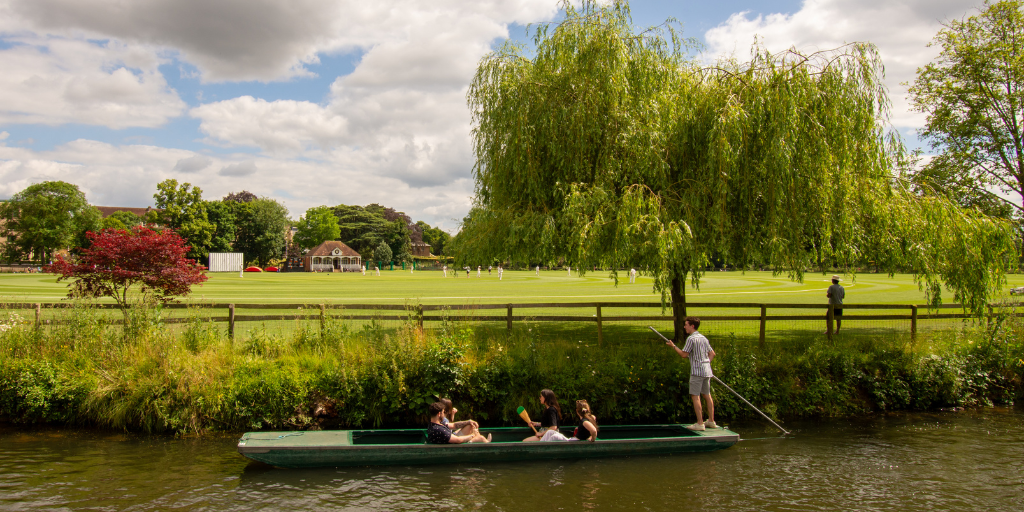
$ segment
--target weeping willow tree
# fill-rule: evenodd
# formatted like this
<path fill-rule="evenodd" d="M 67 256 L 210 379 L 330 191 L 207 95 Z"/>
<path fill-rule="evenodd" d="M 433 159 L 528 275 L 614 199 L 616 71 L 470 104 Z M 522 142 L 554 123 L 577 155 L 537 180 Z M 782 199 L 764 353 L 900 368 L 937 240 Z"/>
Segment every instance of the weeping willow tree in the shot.
<path fill-rule="evenodd" d="M 838 268 L 850 272 L 868 261 L 887 272 L 912 271 L 932 302 L 939 303 L 944 286 L 973 311 L 981 312 L 1016 259 L 1012 227 L 939 198 L 915 196 L 899 171 L 905 161 L 903 145 L 888 123 L 889 107 L 880 56 L 871 44 L 853 44 L 831 51 L 805 55 L 791 51 L 775 55 L 755 46 L 750 62 L 723 61 L 709 67 L 687 57 L 690 46 L 668 26 L 635 32 L 625 2 L 602 6 L 586 1 L 579 10 L 566 3 L 563 22 L 535 30 L 533 57 L 521 46 L 509 43 L 482 59 L 468 95 L 474 123 L 476 199 L 459 235 L 451 243 L 454 254 L 462 261 L 567 262 L 582 269 L 635 267 L 654 278 L 654 286 L 673 307 L 677 337 L 682 333 L 687 282 L 695 288 L 714 257 L 741 268 L 764 265 L 800 281 L 808 269 Z"/>

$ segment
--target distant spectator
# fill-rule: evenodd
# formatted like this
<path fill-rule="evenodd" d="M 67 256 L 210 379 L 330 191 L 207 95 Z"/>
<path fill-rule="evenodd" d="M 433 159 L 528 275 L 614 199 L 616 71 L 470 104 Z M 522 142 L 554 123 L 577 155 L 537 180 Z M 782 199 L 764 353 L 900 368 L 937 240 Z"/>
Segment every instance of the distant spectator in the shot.
<path fill-rule="evenodd" d="M 841 278 L 837 275 L 832 275 L 832 285 L 828 287 L 826 295 L 829 300 L 829 304 L 833 306 L 833 316 L 836 322 L 836 333 L 838 333 L 840 329 L 843 312 L 843 301 L 845 297 L 845 288 L 839 284 Z"/>

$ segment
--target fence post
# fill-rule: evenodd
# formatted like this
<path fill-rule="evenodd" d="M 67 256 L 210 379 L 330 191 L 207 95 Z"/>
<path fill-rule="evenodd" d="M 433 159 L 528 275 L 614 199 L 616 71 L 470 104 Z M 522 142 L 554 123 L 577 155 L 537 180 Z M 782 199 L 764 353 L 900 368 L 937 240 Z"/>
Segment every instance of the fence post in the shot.
<path fill-rule="evenodd" d="M 41 303 L 35 303 L 35 329 L 39 329 L 41 325 Z"/>
<path fill-rule="evenodd" d="M 513 318 L 512 320 L 513 312 L 513 308 L 512 304 L 507 304 L 507 329 L 510 333 L 512 329 L 512 328 Z"/>
<path fill-rule="evenodd" d="M 834 305 L 830 303 L 828 306 L 827 317 L 827 335 L 829 340 L 832 340 L 833 334 L 834 307 Z"/>
<path fill-rule="evenodd" d="M 323 338 L 325 331 L 326 326 L 325 305 L 320 303 L 319 307 L 320 311 L 319 314 L 320 334 L 321 338 Z"/>
<path fill-rule="evenodd" d="M 912 339 L 916 339 L 917 330 L 918 314 L 918 309 L 916 305 L 911 305 L 911 335 Z"/>
<path fill-rule="evenodd" d="M 760 320 L 759 343 L 760 347 L 763 349 L 765 344 L 766 334 L 766 314 L 767 308 L 765 304 L 762 304 L 760 310 Z"/>
<path fill-rule="evenodd" d="M 228 333 L 229 339 L 234 340 L 235 334 L 235 306 L 232 302 L 232 304 L 228 304 Z"/>
<path fill-rule="evenodd" d="M 598 340 L 599 348 L 603 342 L 602 319 L 602 308 L 599 302 L 596 306 L 596 316 L 597 326 Z"/>
<path fill-rule="evenodd" d="M 422 332 L 424 324 L 423 309 L 422 304 L 417 304 L 416 311 L 419 330 Z"/>

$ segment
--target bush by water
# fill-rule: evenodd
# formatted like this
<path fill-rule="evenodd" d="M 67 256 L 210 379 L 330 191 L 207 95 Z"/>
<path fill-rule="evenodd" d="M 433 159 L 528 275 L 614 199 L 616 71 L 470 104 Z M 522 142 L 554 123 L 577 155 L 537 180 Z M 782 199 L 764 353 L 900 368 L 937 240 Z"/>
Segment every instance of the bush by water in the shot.
<path fill-rule="evenodd" d="M 158 307 L 133 307 L 127 325 L 112 323 L 111 313 L 82 303 L 60 311 L 61 324 L 38 328 L 11 313 L 0 318 L 0 421 L 23 424 L 47 423 L 187 434 L 216 430 L 401 427 L 426 424 L 426 406 L 439 395 L 451 397 L 460 410 L 458 419 L 473 418 L 488 426 L 520 424 L 515 409 L 522 404 L 538 415 L 537 395 L 542 387 L 555 390 L 569 410 L 574 399 L 588 399 L 602 423 L 681 423 L 694 420 L 688 391 L 689 364 L 658 340 L 598 345 L 595 340 L 539 338 L 540 325 L 525 324 L 511 332 L 449 323 L 424 333 L 411 324 L 387 330 L 372 322 L 355 330 L 340 321 L 306 322 L 284 337 L 258 327 L 229 340 L 222 324 L 211 323 L 197 313 L 185 324 L 163 325 Z M 761 348 L 755 340 L 721 336 L 710 340 L 718 355 L 713 365 L 716 375 L 773 417 L 782 419 L 796 417 L 840 417 L 879 411 L 938 408 L 1012 403 L 1024 393 L 1024 325 L 1014 319 L 995 319 L 913 341 L 909 337 L 843 338 L 830 341 L 823 336 L 771 341 Z M 714 389 L 718 419 L 750 417 L 755 414 L 721 388 Z"/>

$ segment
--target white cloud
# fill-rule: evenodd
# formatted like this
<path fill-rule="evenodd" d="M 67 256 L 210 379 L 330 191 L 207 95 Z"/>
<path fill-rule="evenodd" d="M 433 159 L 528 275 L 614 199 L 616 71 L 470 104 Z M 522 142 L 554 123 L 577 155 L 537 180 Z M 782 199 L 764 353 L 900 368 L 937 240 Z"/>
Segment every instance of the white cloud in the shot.
<path fill-rule="evenodd" d="M 213 162 L 212 158 L 202 155 L 196 155 L 178 160 L 173 169 L 173 171 L 184 173 L 196 173 L 210 166 Z"/>
<path fill-rule="evenodd" d="M 255 162 L 250 160 L 226 166 L 218 172 L 219 175 L 229 177 L 243 177 L 252 175 L 257 172 L 257 168 Z"/>
<path fill-rule="evenodd" d="M 308 74 L 303 65 L 317 61 L 317 52 L 331 47 L 334 34 L 345 17 L 345 3 L 331 0 L 290 0 L 286 2 L 271 0 L 157 0 L 125 2 L 120 0 L 8 0 L 10 12 L 38 30 L 61 34 L 78 31 L 179 50 L 185 59 L 196 64 L 208 80 L 268 80 Z"/>
<path fill-rule="evenodd" d="M 474 183 L 467 177 L 460 177 L 444 184 L 414 187 L 399 179 L 383 176 L 355 167 L 344 167 L 333 161 L 298 161 L 288 158 L 254 157 L 245 154 L 216 156 L 146 145 L 115 145 L 89 140 L 76 140 L 47 151 L 0 146 L 0 198 L 7 198 L 32 184 L 47 180 L 62 180 L 77 184 L 92 204 L 116 206 L 152 206 L 157 183 L 170 177 L 201 187 L 205 199 L 217 199 L 242 189 L 283 201 L 295 218 L 310 208 L 321 205 L 382 203 L 408 213 L 416 219 L 451 228 L 469 210 Z M 184 176 L 174 168 L 178 162 L 209 159 L 210 163 L 205 169 Z"/>
<path fill-rule="evenodd" d="M 190 110 L 190 115 L 201 120 L 200 129 L 214 145 L 259 147 L 264 153 L 279 156 L 290 154 L 330 162 L 339 167 L 399 179 L 413 186 L 431 186 L 469 177 L 472 161 L 470 142 L 470 118 L 465 95 L 480 58 L 487 53 L 493 40 L 507 36 L 507 24 L 513 21 L 536 20 L 555 15 L 555 3 L 544 0 L 502 3 L 497 1 L 466 4 L 459 2 L 397 2 L 382 18 L 358 30 L 366 50 L 355 71 L 334 81 L 326 105 L 288 100 L 267 101 L 246 96 L 203 105 Z M 348 44 L 357 44 L 351 36 Z"/>
<path fill-rule="evenodd" d="M 199 185 L 209 199 L 245 188 L 257 194 L 286 199 L 296 215 L 319 204 L 387 204 L 435 224 L 439 222 L 450 228 L 468 211 L 473 190 L 469 111 L 464 96 L 477 64 L 496 39 L 507 37 L 508 24 L 550 20 L 558 8 L 555 0 L 455 0 L 374 2 L 303 0 L 297 2 L 166 0 L 127 2 L 113 0 L 0 0 L 0 30 L 8 41 L 14 31 L 37 39 L 86 42 L 86 37 L 119 47 L 145 50 L 154 62 L 151 67 L 125 65 L 139 81 L 151 69 L 158 79 L 160 56 L 196 65 L 203 81 L 287 79 L 309 73 L 305 66 L 326 53 L 354 50 L 361 58 L 352 74 L 336 78 L 322 103 L 241 96 L 203 104 L 189 110 L 207 144 L 223 147 L 256 147 L 260 153 L 215 156 L 138 144 L 115 146 L 81 139 L 47 151 L 0 147 L 0 181 L 0 196 L 19 191 L 33 180 L 64 179 L 80 184 L 94 203 L 148 205 L 157 182 L 172 177 Z M 61 122 L 58 109 L 47 111 L 39 105 L 39 122 Z M 96 67 L 110 74 L 110 64 Z"/>
<path fill-rule="evenodd" d="M 309 74 L 306 65 L 317 62 L 319 53 L 374 47 L 400 37 L 411 27 L 435 28 L 439 32 L 449 27 L 451 18 L 472 22 L 451 35 L 454 42 L 461 41 L 459 33 L 478 30 L 480 24 L 493 24 L 495 20 L 526 22 L 549 18 L 557 5 L 553 0 L 526 0 L 467 2 L 457 0 L 368 2 L 355 0 L 156 0 L 125 2 L 121 0 L 5 0 L 7 13 L 37 30 L 62 34 L 78 31 L 175 49 L 202 71 L 204 80 L 276 80 Z M 477 17 L 474 21 L 462 14 L 467 12 Z"/>
<path fill-rule="evenodd" d="M 870 41 L 879 48 L 886 70 L 886 78 L 893 106 L 893 123 L 900 127 L 921 127 L 925 116 L 910 111 L 906 88 L 901 83 L 914 81 L 917 68 L 935 59 L 939 49 L 926 47 L 941 28 L 941 23 L 949 19 L 959 18 L 973 11 L 980 3 L 974 0 L 806 0 L 800 10 L 794 13 L 751 17 L 747 12 L 734 14 L 725 23 L 705 33 L 709 54 L 716 56 L 734 55 L 741 59 L 747 57 L 756 35 L 771 51 L 780 51 L 793 47 L 804 52 L 832 49 L 849 42 Z"/>
<path fill-rule="evenodd" d="M 114 42 L 97 43 L 84 40 L 52 37 L 23 36 L 5 38 L 12 45 L 0 52 L 0 123 L 30 123 L 49 124 L 78 123 L 116 128 L 135 127 L 156 127 L 181 114 L 186 105 L 167 84 L 158 67 L 161 61 L 153 49 Z"/>
<path fill-rule="evenodd" d="M 302 151 L 310 146 L 329 147 L 341 142 L 346 132 L 346 119 L 313 103 L 303 101 L 281 100 L 271 102 L 247 96 L 203 105 L 190 110 L 191 116 L 203 120 L 200 129 L 210 137 L 214 143 L 225 142 L 235 145 L 259 147 L 267 151 Z"/>

